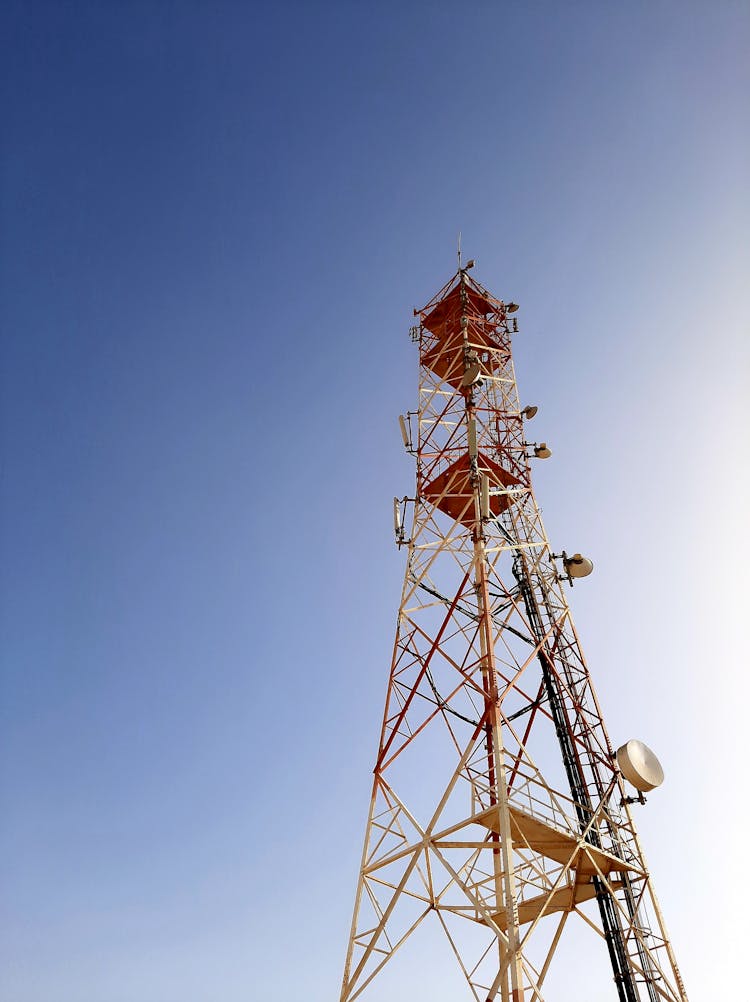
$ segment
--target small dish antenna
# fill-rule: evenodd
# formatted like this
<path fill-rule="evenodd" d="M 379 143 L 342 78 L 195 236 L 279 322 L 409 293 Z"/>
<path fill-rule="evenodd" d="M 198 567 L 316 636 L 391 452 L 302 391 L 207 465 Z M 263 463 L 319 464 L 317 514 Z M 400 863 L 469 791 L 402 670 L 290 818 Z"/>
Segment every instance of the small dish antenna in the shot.
<path fill-rule="evenodd" d="M 624 778 L 629 782 L 640 792 L 648 792 L 660 786 L 664 779 L 664 771 L 655 753 L 642 742 L 636 739 L 630 739 L 616 751 L 616 761 Z"/>
<path fill-rule="evenodd" d="M 462 379 L 462 388 L 466 388 L 474 385 L 477 383 L 482 381 L 482 371 L 480 363 L 475 363 L 467 368 Z"/>
<path fill-rule="evenodd" d="M 593 562 L 588 558 L 579 553 L 575 553 L 569 557 L 563 553 L 563 566 L 569 578 L 582 578 L 592 574 L 594 567 Z"/>

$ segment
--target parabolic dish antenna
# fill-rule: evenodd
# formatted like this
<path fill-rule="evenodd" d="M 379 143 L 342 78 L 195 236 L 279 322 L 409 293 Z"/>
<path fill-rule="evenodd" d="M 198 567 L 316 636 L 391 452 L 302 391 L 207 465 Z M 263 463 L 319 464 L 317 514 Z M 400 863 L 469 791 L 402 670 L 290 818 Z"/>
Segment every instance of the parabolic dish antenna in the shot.
<path fill-rule="evenodd" d="M 642 742 L 636 739 L 631 739 L 619 748 L 616 753 L 617 763 L 624 777 L 638 790 L 642 792 L 648 792 L 661 785 L 664 779 L 664 771 L 657 757 L 651 749 Z"/>

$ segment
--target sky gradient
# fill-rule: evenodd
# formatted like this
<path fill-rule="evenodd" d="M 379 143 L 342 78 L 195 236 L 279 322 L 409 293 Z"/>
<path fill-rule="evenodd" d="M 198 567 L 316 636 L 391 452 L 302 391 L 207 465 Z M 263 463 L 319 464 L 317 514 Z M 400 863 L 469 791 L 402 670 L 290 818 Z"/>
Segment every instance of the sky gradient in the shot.
<path fill-rule="evenodd" d="M 744 942 L 745 714 L 750 352 L 748 348 L 750 9 L 743 3 L 338 3 L 6 3 L 3 16 L 0 277 L 1 418 L 0 985 L 1 1002 L 327 1002 L 338 995 L 405 559 L 392 544 L 391 498 L 413 489 L 414 468 L 402 449 L 396 416 L 416 403 L 417 355 L 406 334 L 413 315 L 454 272 L 457 232 L 482 284 L 521 305 L 514 353 L 522 398 L 541 406 L 533 429 L 555 452 L 534 478 L 551 544 L 591 555 L 596 572 L 571 593 L 572 609 L 614 744 L 639 736 L 659 752 L 668 778 L 636 816 L 691 999 L 739 998 Z M 402 958 L 387 1000 L 415 998 L 454 1002 L 453 981 Z M 600 964 L 557 1002 L 598 1002 Z"/>

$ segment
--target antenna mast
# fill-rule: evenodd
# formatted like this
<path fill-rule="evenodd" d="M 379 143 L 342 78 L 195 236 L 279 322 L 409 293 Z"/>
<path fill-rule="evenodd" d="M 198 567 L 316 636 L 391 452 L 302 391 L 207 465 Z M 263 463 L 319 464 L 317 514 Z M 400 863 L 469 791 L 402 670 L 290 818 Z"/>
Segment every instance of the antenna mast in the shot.
<path fill-rule="evenodd" d="M 401 427 L 405 446 L 417 461 L 416 497 L 394 501 L 396 541 L 409 549 L 340 1002 L 362 998 L 381 970 L 426 921 L 438 921 L 467 982 L 467 1001 L 541 1002 L 565 940 L 587 927 L 598 932 L 613 973 L 609 998 L 618 1002 L 688 1002 L 630 810 L 663 776 L 657 759 L 641 742 L 631 740 L 614 752 L 568 608 L 566 586 L 591 573 L 594 564 L 580 554 L 552 553 L 532 488 L 532 463 L 552 456 L 547 444 L 527 440 L 526 427 L 538 408 L 520 405 L 511 351 L 517 304 L 496 299 L 467 273 L 475 262 L 462 265 L 459 233 L 457 273 L 417 315 L 411 338 L 419 344 L 419 407 Z M 629 796 L 626 780 L 638 791 Z"/>

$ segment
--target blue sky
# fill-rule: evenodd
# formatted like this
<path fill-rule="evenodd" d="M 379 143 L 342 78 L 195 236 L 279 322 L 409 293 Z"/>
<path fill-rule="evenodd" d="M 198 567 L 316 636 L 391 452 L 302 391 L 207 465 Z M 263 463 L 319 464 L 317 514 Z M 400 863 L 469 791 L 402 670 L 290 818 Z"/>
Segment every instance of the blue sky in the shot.
<path fill-rule="evenodd" d="M 424 304 L 454 270 L 457 231 L 481 281 L 499 296 L 522 303 L 515 364 L 523 397 L 541 405 L 536 427 L 555 452 L 535 480 L 552 544 L 590 553 L 597 572 L 571 594 L 572 607 L 614 742 L 639 735 L 661 753 L 668 780 L 637 817 L 691 997 L 732 997 L 738 983 L 743 902 L 733 874 L 741 865 L 742 705 L 747 548 L 749 63 L 750 13 L 744 3 L 206 4 L 6 4 L 2 45 L 3 138 L 0 303 L 2 370 L 0 821 L 0 998 L 9 1002 L 179 1002 L 337 998 L 404 561 L 392 545 L 390 498 L 410 491 L 414 472 L 402 451 L 395 416 L 415 403 L 416 358 L 407 336 L 412 307 Z M 406 961 L 390 1002 L 415 974 Z"/>

